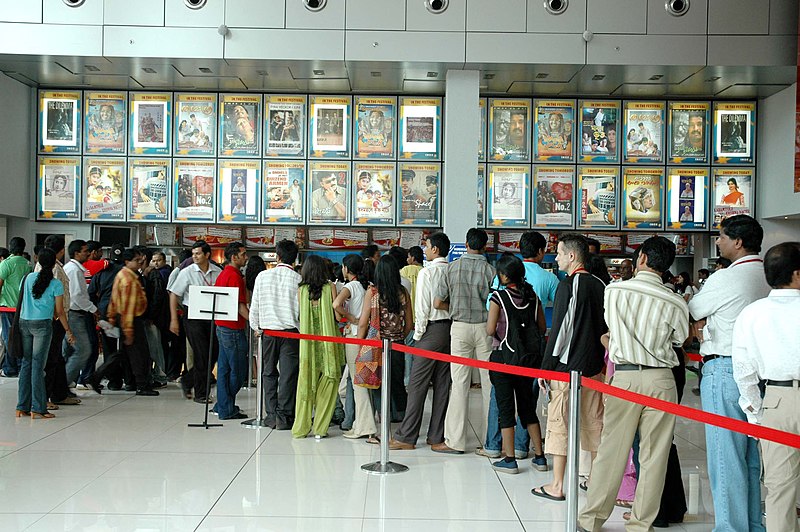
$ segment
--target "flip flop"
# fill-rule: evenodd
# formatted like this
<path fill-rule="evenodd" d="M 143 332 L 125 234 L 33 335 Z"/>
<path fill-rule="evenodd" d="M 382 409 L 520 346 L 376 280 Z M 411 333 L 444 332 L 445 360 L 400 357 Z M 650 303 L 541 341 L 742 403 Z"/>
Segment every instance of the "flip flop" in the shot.
<path fill-rule="evenodd" d="M 558 497 L 545 492 L 544 485 L 537 488 L 532 488 L 531 493 L 535 496 L 555 501 L 565 501 L 565 496 Z"/>
<path fill-rule="evenodd" d="M 632 508 L 632 502 L 630 501 L 625 500 L 621 499 L 617 499 L 615 505 L 619 507 L 626 508 Z"/>
<path fill-rule="evenodd" d="M 366 443 L 369 444 L 380 445 L 380 440 L 378 436 L 371 436 L 367 438 Z"/>

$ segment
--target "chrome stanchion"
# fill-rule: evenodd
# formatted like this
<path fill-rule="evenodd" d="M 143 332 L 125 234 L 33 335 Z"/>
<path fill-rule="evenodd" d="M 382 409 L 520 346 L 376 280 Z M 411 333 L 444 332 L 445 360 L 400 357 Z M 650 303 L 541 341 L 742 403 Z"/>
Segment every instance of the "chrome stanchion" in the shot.
<path fill-rule="evenodd" d="M 361 469 L 371 474 L 381 475 L 408 471 L 407 466 L 389 461 L 389 447 L 391 424 L 391 416 L 390 412 L 391 400 L 390 394 L 391 382 L 391 369 L 390 365 L 391 341 L 384 338 L 383 343 L 382 363 L 383 367 L 382 374 L 381 405 L 381 456 L 379 461 L 362 465 Z"/>
<path fill-rule="evenodd" d="M 567 512 L 565 531 L 573 532 L 577 529 L 578 505 L 579 466 L 580 444 L 579 434 L 580 426 L 580 372 L 571 370 L 570 375 L 568 438 L 566 474 L 566 482 L 567 488 L 566 492 Z"/>
<path fill-rule="evenodd" d="M 243 421 L 241 423 L 245 428 L 256 429 L 267 426 L 266 421 L 263 415 L 263 407 L 264 401 L 263 394 L 262 371 L 262 359 L 261 344 L 263 333 L 258 336 L 257 346 L 258 352 L 256 357 L 258 377 L 257 378 L 256 392 L 258 400 L 255 418 Z M 248 365 L 251 366 L 251 361 L 248 359 Z"/>

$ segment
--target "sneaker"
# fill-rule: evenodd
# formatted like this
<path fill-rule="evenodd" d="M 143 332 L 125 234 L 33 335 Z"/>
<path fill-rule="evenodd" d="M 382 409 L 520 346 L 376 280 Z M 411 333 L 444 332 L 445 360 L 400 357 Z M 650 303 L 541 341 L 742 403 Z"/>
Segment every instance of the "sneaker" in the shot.
<path fill-rule="evenodd" d="M 519 450 L 515 449 L 515 458 L 518 460 L 523 460 L 529 457 L 529 452 L 527 451 Z"/>
<path fill-rule="evenodd" d="M 510 474 L 517 474 L 519 470 L 516 459 L 510 461 L 506 459 L 503 459 L 492 463 L 492 468 L 496 471 L 505 473 Z"/>
<path fill-rule="evenodd" d="M 495 459 L 500 458 L 502 452 L 498 451 L 489 450 L 482 447 L 480 447 L 475 450 L 475 454 L 479 456 Z"/>
<path fill-rule="evenodd" d="M 539 471 L 548 471 L 548 465 L 545 455 L 540 455 L 538 456 L 534 455 L 532 462 L 533 467 Z"/>

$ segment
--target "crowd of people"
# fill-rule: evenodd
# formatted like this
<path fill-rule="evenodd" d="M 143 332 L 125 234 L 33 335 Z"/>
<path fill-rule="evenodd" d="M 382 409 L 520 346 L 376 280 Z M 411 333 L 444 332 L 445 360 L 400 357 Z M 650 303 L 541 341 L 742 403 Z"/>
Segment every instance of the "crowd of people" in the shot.
<path fill-rule="evenodd" d="M 0 263 L 1 304 L 18 310 L 2 316 L 5 345 L 16 355 L 4 357 L 4 376 L 19 375 L 18 417 L 49 418 L 58 405 L 79 403 L 71 383 L 95 390 L 124 388 L 146 397 L 179 376 L 185 397 L 210 405 L 209 362 L 217 367 L 215 413 L 221 419 L 245 419 L 235 397 L 247 378 L 249 358 L 247 326 L 261 339 L 264 423 L 272 429 L 290 431 L 293 438 L 326 437 L 332 424 L 339 425 L 345 438 L 376 443 L 379 422 L 396 423 L 388 447 L 406 452 L 417 448 L 429 387 L 433 396 L 425 442 L 434 453 L 466 454 L 472 370 L 467 366 L 390 352 L 391 419 L 381 421 L 378 389 L 383 375 L 374 348 L 270 335 L 270 330 L 332 337 L 377 338 L 458 357 L 560 372 L 578 371 L 585 377 L 670 402 L 680 402 L 686 378 L 684 348 L 697 340 L 703 360 L 700 394 L 704 411 L 800 433 L 800 283 L 800 243 L 788 242 L 774 246 L 760 259 L 763 230 L 755 219 L 739 214 L 723 221 L 717 243 L 721 256 L 716 273 L 700 270 L 697 285 L 688 272 L 672 275 L 676 246 L 663 236 L 650 237 L 619 268 L 619 279 L 612 279 L 599 253 L 599 243 L 573 233 L 560 236 L 555 257 L 560 277 L 541 266 L 548 244 L 540 232 L 526 231 L 520 239 L 520 255 L 502 254 L 494 267 L 486 259 L 487 232 L 477 228 L 466 233 L 466 255 L 449 263 L 450 238 L 441 231 L 427 236 L 424 247 L 394 248 L 382 256 L 375 245 L 345 257 L 339 270 L 320 256 L 308 255 L 298 267 L 298 246 L 287 239 L 276 244 L 277 266 L 267 269 L 260 257 L 249 257 L 240 241 L 226 246 L 224 268 L 212 262 L 209 244 L 199 240 L 172 270 L 163 254 L 140 247 L 113 246 L 109 260 L 102 259 L 99 243 L 75 240 L 66 248 L 71 260 L 63 265 L 64 239 L 53 235 L 35 253 L 36 270 L 23 256 L 25 243 L 20 237 L 10 240 L 10 257 Z M 578 529 L 598 531 L 616 506 L 626 506 L 629 531 L 681 522 L 687 510 L 674 434 L 675 417 L 660 410 L 581 387 L 580 444 L 591 464 Z M 533 469 L 554 471 L 551 482 L 531 489 L 532 496 L 564 502 L 569 408 L 568 383 L 480 369 L 481 445 L 474 453 L 491 458 L 494 471 L 517 474 L 521 460 L 531 457 Z M 760 468 L 767 491 L 766 529 L 799 530 L 795 508 L 800 478 L 800 450 L 706 425 L 706 453 L 717 530 L 762 530 Z M 238 287 L 238 315 L 234 321 L 216 321 L 215 338 L 208 320 L 188 320 L 192 286 Z M 542 395 L 548 420 L 544 432 L 536 412 Z M 104 362 L 97 367 L 97 326 Z M 552 321 L 548 334 L 544 310 L 552 304 Z"/>

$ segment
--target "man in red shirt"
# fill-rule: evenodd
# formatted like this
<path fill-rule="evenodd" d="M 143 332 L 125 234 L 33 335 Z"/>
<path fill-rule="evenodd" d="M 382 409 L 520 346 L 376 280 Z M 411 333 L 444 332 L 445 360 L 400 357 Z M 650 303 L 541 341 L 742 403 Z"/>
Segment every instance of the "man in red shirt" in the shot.
<path fill-rule="evenodd" d="M 245 331 L 249 310 L 246 303 L 245 281 L 241 271 L 248 259 L 244 245 L 240 242 L 232 242 L 225 248 L 227 264 L 216 280 L 215 286 L 238 288 L 238 305 L 239 315 L 237 321 L 215 320 L 216 332 L 219 344 L 219 351 L 217 381 L 217 402 L 212 411 L 218 415 L 220 420 L 229 419 L 243 419 L 247 417 L 235 404 L 235 398 L 244 380 L 247 369 L 248 343 Z"/>
<path fill-rule="evenodd" d="M 87 250 L 89 253 L 89 257 L 87 261 L 83 263 L 87 285 L 90 283 L 93 276 L 108 267 L 109 261 L 102 258 L 103 253 L 102 246 L 100 242 L 93 240 L 89 240 L 87 243 Z"/>

